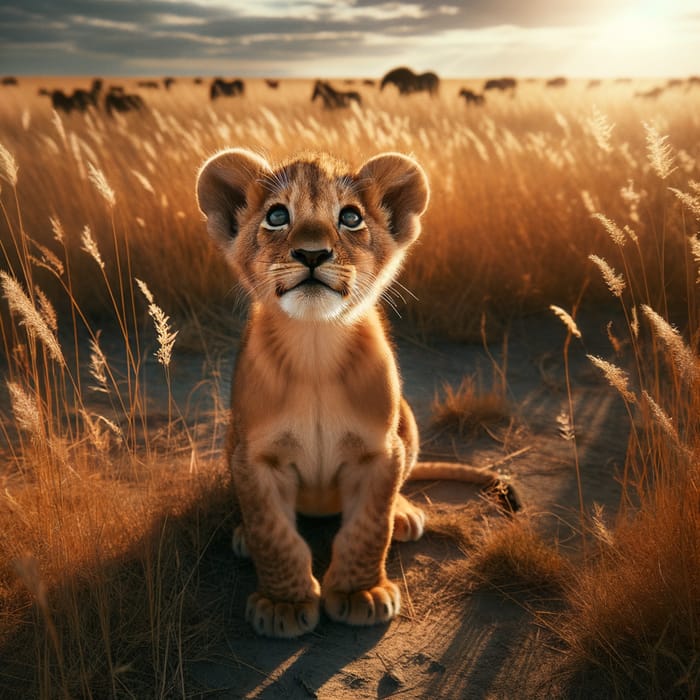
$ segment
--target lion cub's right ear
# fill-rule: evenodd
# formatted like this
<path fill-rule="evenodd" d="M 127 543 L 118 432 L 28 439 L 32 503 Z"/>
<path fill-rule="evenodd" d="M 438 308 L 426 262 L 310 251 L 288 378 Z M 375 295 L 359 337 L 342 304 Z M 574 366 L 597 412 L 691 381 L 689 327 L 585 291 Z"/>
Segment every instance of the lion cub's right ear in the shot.
<path fill-rule="evenodd" d="M 263 176 L 271 172 L 271 168 L 265 159 L 247 149 L 237 148 L 219 152 L 204 163 L 198 174 L 196 189 L 199 208 L 207 219 L 207 230 L 217 243 L 225 244 L 237 235 L 239 227 L 238 216 L 247 205 L 251 187 Z"/>

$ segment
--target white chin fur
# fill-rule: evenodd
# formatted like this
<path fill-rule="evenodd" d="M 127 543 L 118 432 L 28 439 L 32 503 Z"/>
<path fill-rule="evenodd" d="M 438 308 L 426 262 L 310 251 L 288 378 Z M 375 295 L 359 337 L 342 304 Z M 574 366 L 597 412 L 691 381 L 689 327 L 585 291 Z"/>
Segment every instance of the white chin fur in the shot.
<path fill-rule="evenodd" d="M 285 313 L 292 318 L 303 320 L 333 320 L 339 317 L 345 306 L 344 301 L 340 294 L 329 290 L 316 289 L 310 294 L 308 290 L 300 289 L 293 289 L 283 295 L 280 299 L 280 306 Z"/>

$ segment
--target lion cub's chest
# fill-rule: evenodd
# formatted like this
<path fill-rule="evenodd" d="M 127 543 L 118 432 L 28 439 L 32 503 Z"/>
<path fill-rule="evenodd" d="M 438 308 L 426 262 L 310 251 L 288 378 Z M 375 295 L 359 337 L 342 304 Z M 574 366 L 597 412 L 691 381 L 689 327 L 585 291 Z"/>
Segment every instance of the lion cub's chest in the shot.
<path fill-rule="evenodd" d="M 386 455 L 397 435 L 400 400 L 400 385 L 395 361 L 377 314 L 373 312 L 353 326 L 309 325 L 273 317 L 264 309 L 258 308 L 235 375 L 232 407 L 246 452 L 244 462 L 268 467 L 286 487 L 296 489 L 298 510 L 318 514 L 336 512 L 340 509 L 340 495 L 345 469 L 366 469 L 382 454 Z"/>
<path fill-rule="evenodd" d="M 390 438 L 392 423 L 390 415 L 385 415 L 383 420 L 377 421 L 377 411 L 391 402 L 386 387 L 373 386 L 371 391 L 353 391 L 340 381 L 328 381 L 322 384 L 305 384 L 291 381 L 287 386 L 285 394 L 275 406 L 271 407 L 264 425 L 257 426 L 253 435 L 249 436 L 249 446 L 283 475 L 292 475 L 298 481 L 297 511 L 313 515 L 336 513 L 341 510 L 340 487 L 341 476 L 344 469 L 361 469 L 377 455 L 385 451 Z"/>

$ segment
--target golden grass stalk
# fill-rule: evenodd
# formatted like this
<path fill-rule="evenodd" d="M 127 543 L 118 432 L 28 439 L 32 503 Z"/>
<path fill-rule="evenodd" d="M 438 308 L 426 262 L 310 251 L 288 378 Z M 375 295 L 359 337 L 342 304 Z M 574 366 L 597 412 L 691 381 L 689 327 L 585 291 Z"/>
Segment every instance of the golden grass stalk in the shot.
<path fill-rule="evenodd" d="M 163 366 L 167 368 L 170 364 L 173 346 L 177 335 L 179 331 L 172 331 L 169 318 L 157 304 L 155 304 L 153 296 L 145 282 L 136 278 L 136 282 L 148 303 L 148 312 L 154 322 L 159 346 L 154 355 Z"/>
<path fill-rule="evenodd" d="M 106 452 L 110 446 L 110 433 L 123 440 L 123 434 L 120 428 L 112 421 L 101 415 L 92 416 L 85 410 L 81 408 L 80 413 L 85 424 L 90 442 L 99 452 Z M 108 427 L 108 431 L 103 430 L 100 426 L 101 423 Z"/>
<path fill-rule="evenodd" d="M 639 335 L 639 322 L 637 310 L 637 306 L 633 306 L 631 310 L 630 328 L 635 339 L 638 339 Z"/>
<path fill-rule="evenodd" d="M 635 394 L 629 389 L 629 378 L 627 373 L 622 369 L 616 365 L 596 356 L 588 354 L 587 357 L 589 361 L 601 370 L 608 381 L 620 394 L 626 402 L 631 404 L 636 403 L 637 399 Z"/>
<path fill-rule="evenodd" d="M 66 144 L 67 140 L 65 129 L 62 121 L 60 116 L 56 110 L 52 110 L 52 122 L 58 133 L 64 145 Z"/>
<path fill-rule="evenodd" d="M 95 337 L 90 340 L 90 363 L 89 368 L 90 374 L 98 385 L 89 387 L 94 391 L 105 393 L 109 393 L 106 370 L 107 366 L 107 362 L 103 352 L 99 345 L 99 339 L 100 333 L 99 330 Z"/>
<path fill-rule="evenodd" d="M 593 254 L 592 254 L 587 257 L 598 266 L 603 276 L 605 282 L 612 294 L 617 297 L 621 297 L 626 285 L 624 278 L 621 273 L 618 275 L 613 268 L 609 265 L 605 259 Z"/>
<path fill-rule="evenodd" d="M 622 248 L 626 242 L 626 238 L 622 229 L 612 220 L 600 213 L 596 212 L 591 217 L 601 222 L 613 242 Z"/>
<path fill-rule="evenodd" d="M 56 241 L 63 245 L 65 244 L 65 235 L 61 221 L 57 217 L 51 216 L 49 219 L 53 234 Z"/>
<path fill-rule="evenodd" d="M 689 243 L 691 248 L 691 252 L 694 260 L 697 266 L 697 274 L 696 283 L 700 285 L 700 239 L 697 234 L 693 234 L 695 235 L 689 237 Z"/>
<path fill-rule="evenodd" d="M 583 205 L 590 215 L 592 216 L 597 212 L 597 207 L 589 190 L 585 189 L 580 192 Z"/>
<path fill-rule="evenodd" d="M 87 253 L 96 261 L 100 268 L 104 271 L 105 268 L 105 264 L 101 257 L 99 249 L 95 240 L 92 235 L 90 227 L 86 225 L 83 229 L 81 236 L 82 248 Z"/>
<path fill-rule="evenodd" d="M 700 195 L 692 195 L 675 188 L 668 188 L 674 193 L 677 198 L 693 215 L 700 222 Z"/>
<path fill-rule="evenodd" d="M 116 200 L 114 191 L 109 185 L 103 171 L 96 167 L 92 162 L 88 162 L 88 176 L 90 180 L 95 187 L 97 191 L 105 200 L 111 208 L 115 206 Z"/>
<path fill-rule="evenodd" d="M 550 309 L 564 324 L 572 335 L 580 339 L 582 335 L 575 321 L 569 313 L 562 308 L 556 305 L 550 305 Z"/>
<path fill-rule="evenodd" d="M 672 441 L 677 446 L 681 445 L 680 438 L 671 418 L 668 415 L 646 390 L 642 390 L 642 394 L 645 404 L 649 409 L 654 421 Z"/>
<path fill-rule="evenodd" d="M 591 117 L 589 117 L 588 122 L 591 132 L 599 148 L 606 153 L 612 153 L 611 136 L 615 125 L 608 121 L 608 118 L 594 106 Z"/>
<path fill-rule="evenodd" d="M 151 183 L 145 175 L 134 169 L 132 169 L 131 172 L 136 178 L 144 189 L 151 194 L 155 194 L 155 191 Z"/>
<path fill-rule="evenodd" d="M 648 123 L 643 123 L 646 133 L 647 153 L 648 161 L 660 179 L 666 179 L 670 174 L 676 170 L 674 166 L 674 156 L 671 146 L 667 143 L 668 135 L 661 136 L 656 127 Z"/>
<path fill-rule="evenodd" d="M 675 366 L 683 378 L 692 385 L 696 383 L 700 377 L 700 362 L 691 349 L 684 342 L 679 331 L 647 305 L 642 305 L 642 310 L 652 326 L 656 334 L 665 344 Z"/>
<path fill-rule="evenodd" d="M 0 143 L 0 176 L 8 182 L 14 187 L 17 183 L 18 177 L 18 167 L 14 157 L 7 149 L 4 145 Z"/>
<path fill-rule="evenodd" d="M 593 508 L 592 523 L 593 533 L 599 541 L 610 547 L 614 546 L 614 534 L 605 522 L 604 519 L 604 507 L 598 503 L 594 503 Z"/>
<path fill-rule="evenodd" d="M 31 436 L 36 437 L 40 435 L 41 431 L 41 424 L 40 413 L 35 398 L 31 396 L 16 382 L 8 381 L 6 382 L 9 392 L 11 405 L 13 414 L 19 428 L 25 431 Z"/>
<path fill-rule="evenodd" d="M 64 272 L 64 268 L 63 264 L 55 254 L 48 248 L 35 242 L 35 245 L 42 255 L 41 260 L 34 259 L 40 266 L 49 270 L 58 277 L 62 276 Z"/>
<path fill-rule="evenodd" d="M 39 307 L 38 311 L 42 318 L 53 334 L 56 334 L 58 330 L 58 321 L 56 312 L 54 307 L 44 292 L 37 286 L 34 286 L 35 294 L 38 301 Z"/>
<path fill-rule="evenodd" d="M 53 360 L 64 367 L 65 361 L 60 345 L 42 315 L 36 308 L 17 281 L 4 271 L 0 271 L 0 282 L 12 313 L 17 314 L 21 319 L 19 324 L 24 326 L 30 334 L 40 340 Z"/>

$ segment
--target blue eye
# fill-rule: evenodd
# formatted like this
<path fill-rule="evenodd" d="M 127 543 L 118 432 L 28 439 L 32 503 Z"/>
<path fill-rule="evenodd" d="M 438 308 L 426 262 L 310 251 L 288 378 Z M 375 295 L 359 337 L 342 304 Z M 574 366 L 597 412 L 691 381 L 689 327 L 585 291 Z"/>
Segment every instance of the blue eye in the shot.
<path fill-rule="evenodd" d="M 359 228 L 363 223 L 363 219 L 359 210 L 353 206 L 346 206 L 341 211 L 339 217 L 339 223 L 343 226 L 351 230 Z"/>
<path fill-rule="evenodd" d="M 265 220 L 268 228 L 280 228 L 288 224 L 289 224 L 290 218 L 288 209 L 283 204 L 275 204 L 267 212 Z"/>

